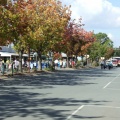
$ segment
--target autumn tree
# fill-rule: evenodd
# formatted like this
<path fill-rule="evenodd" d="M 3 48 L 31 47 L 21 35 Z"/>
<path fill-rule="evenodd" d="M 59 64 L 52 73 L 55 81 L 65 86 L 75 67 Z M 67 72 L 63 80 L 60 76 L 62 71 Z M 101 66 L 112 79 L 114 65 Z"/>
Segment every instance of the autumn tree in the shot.
<path fill-rule="evenodd" d="M 4 6 L 7 5 L 8 0 L 0 0 L 0 5 Z"/>
<path fill-rule="evenodd" d="M 70 18 L 70 13 L 69 7 L 64 6 L 64 8 L 61 3 L 61 2 L 53 0 L 49 0 L 43 1 L 45 0 L 39 0 L 35 1 L 29 0 L 27 2 L 23 0 L 18 0 L 17 3 L 12 4 L 10 3 L 6 6 L 3 12 L 2 17 L 3 17 L 2 20 L 4 24 L 3 30 L 5 31 L 7 39 L 8 39 L 13 43 L 15 47 L 14 47 L 20 54 L 20 64 L 21 62 L 22 55 L 25 49 L 28 48 L 34 49 L 38 54 L 39 60 L 39 65 L 41 69 L 41 55 L 45 53 L 52 49 L 55 43 L 63 39 L 62 38 L 64 28 Z"/>
<path fill-rule="evenodd" d="M 4 16 L 3 18 L 4 14 L 3 12 L 4 10 L 4 6 L 2 5 L 0 5 L 0 46 L 7 44 L 6 43 L 6 36 L 5 32 L 7 28 L 7 26 L 5 26 L 4 22 L 3 24 Z"/>
<path fill-rule="evenodd" d="M 19 53 L 20 69 L 21 73 L 22 71 L 22 53 L 23 55 L 25 48 L 26 50 L 26 45 L 28 44 L 28 40 L 26 36 L 28 25 L 29 27 L 29 22 L 30 20 L 27 15 L 26 7 L 31 3 L 27 2 L 23 1 L 25 0 L 18 0 L 17 3 L 13 3 L 15 4 L 10 3 L 6 6 L 4 8 L 2 12 L 1 19 L 2 17 L 1 21 L 3 25 L 1 26 L 3 26 L 2 31 L 4 31 L 6 38 L 7 41 L 8 39 L 10 43 L 11 41 L 14 45 L 15 50 Z M 1 37 L 4 38 L 4 36 Z"/>
<path fill-rule="evenodd" d="M 35 8 L 30 15 L 33 17 L 31 24 L 31 26 L 29 28 L 29 32 L 28 32 L 30 37 L 31 37 L 34 42 L 32 49 L 37 52 L 39 60 L 39 70 L 43 69 L 42 68 L 41 63 L 42 58 L 42 54 L 47 54 L 48 51 L 50 51 L 54 52 L 54 45 L 62 40 L 63 32 L 64 34 L 64 29 L 67 24 L 69 19 L 70 19 L 70 15 L 71 13 L 69 7 L 65 6 L 62 6 L 61 2 L 53 0 L 37 0 L 39 1 L 35 1 L 34 4 Z"/>
<path fill-rule="evenodd" d="M 72 57 L 74 55 L 76 56 L 76 60 L 78 55 L 81 56 L 79 55 L 83 56 L 85 54 L 86 54 L 87 49 L 92 43 L 93 41 L 94 43 L 95 38 L 94 40 L 93 34 L 92 32 L 88 32 L 83 29 L 82 19 L 80 18 L 78 22 L 76 24 L 75 20 L 69 22 L 68 26 L 66 26 L 63 40 L 62 41 L 60 44 L 62 49 L 60 50 L 63 52 L 67 54 L 67 67 L 68 65 L 68 57 Z"/>

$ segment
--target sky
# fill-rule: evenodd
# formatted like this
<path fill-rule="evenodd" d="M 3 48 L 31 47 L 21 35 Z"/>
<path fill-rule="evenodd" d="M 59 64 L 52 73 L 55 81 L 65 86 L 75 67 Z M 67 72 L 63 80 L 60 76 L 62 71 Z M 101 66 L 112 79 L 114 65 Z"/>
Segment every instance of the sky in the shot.
<path fill-rule="evenodd" d="M 67 5 L 67 6 L 71 5 L 70 11 L 71 9 L 72 13 L 72 16 L 71 14 L 72 19 L 76 19 L 76 20 L 82 17 L 82 23 L 86 25 L 83 28 L 87 31 L 94 31 L 94 33 L 100 33 L 98 32 L 106 33 L 108 36 L 113 42 L 114 47 L 119 47 L 120 45 L 120 0 L 59 0 L 64 4 L 62 5 Z"/>

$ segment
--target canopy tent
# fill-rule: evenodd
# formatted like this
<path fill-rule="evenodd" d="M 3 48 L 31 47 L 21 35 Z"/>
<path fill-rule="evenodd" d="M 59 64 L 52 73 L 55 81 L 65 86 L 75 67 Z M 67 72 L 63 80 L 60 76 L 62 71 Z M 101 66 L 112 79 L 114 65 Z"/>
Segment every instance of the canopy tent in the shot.
<path fill-rule="evenodd" d="M 3 52 L 0 52 L 0 56 L 1 58 L 6 57 L 10 59 L 11 62 L 11 58 L 14 57 L 18 57 L 20 56 L 16 53 Z M 27 54 L 23 54 L 23 57 L 28 57 L 28 55 Z"/>
<path fill-rule="evenodd" d="M 7 57 L 16 56 L 20 56 L 16 53 L 12 53 L 6 52 L 0 52 L 0 56 L 3 57 Z M 28 57 L 28 55 L 27 54 L 23 54 L 24 57 Z"/>
<path fill-rule="evenodd" d="M 16 53 L 12 53 L 4 52 L 0 52 L 0 56 L 3 57 L 7 57 L 16 56 L 20 56 Z"/>

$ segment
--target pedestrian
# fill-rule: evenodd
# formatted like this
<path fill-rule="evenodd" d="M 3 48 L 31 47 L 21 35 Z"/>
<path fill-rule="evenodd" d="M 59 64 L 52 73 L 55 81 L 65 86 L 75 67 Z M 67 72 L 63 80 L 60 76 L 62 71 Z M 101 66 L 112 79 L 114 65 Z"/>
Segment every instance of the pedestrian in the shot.
<path fill-rule="evenodd" d="M 1 58 L 1 72 L 4 76 L 5 68 L 4 60 L 2 60 Z"/>
<path fill-rule="evenodd" d="M 103 60 L 101 62 L 101 69 L 105 69 L 106 67 L 106 62 L 107 61 Z"/>
<path fill-rule="evenodd" d="M 108 69 L 110 70 L 112 67 L 112 61 L 108 62 Z"/>
<path fill-rule="evenodd" d="M 9 66 L 10 62 L 8 59 L 6 62 L 6 72 L 10 71 L 9 70 Z"/>
<path fill-rule="evenodd" d="M 104 61 L 102 60 L 100 64 L 101 65 L 101 69 L 105 68 L 104 67 Z"/>
<path fill-rule="evenodd" d="M 57 58 L 54 62 L 55 66 L 56 69 L 58 66 L 58 62 L 59 62 Z"/>
<path fill-rule="evenodd" d="M 16 71 L 17 73 L 19 69 L 19 61 L 16 59 L 14 62 L 14 68 Z"/>
<path fill-rule="evenodd" d="M 61 67 L 66 68 L 66 62 L 67 61 L 63 60 L 63 66 Z"/>
<path fill-rule="evenodd" d="M 72 65 L 72 69 L 75 65 L 75 61 L 73 59 L 71 65 Z"/>
<path fill-rule="evenodd" d="M 63 62 L 64 61 L 60 60 L 60 68 L 62 68 Z"/>
<path fill-rule="evenodd" d="M 106 67 L 106 61 L 104 59 L 103 64 L 104 62 L 103 66 L 104 64 L 104 70 Z"/>

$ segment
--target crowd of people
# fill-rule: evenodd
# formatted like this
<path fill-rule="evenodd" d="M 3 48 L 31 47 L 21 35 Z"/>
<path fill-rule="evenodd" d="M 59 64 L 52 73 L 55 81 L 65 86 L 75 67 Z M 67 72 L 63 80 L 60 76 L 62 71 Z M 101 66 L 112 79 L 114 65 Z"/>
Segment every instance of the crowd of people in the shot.
<path fill-rule="evenodd" d="M 16 73 L 19 69 L 19 60 L 18 59 L 14 59 L 11 63 L 9 59 L 5 61 L 2 59 L 0 59 L 0 67 L 1 73 L 5 74 L 4 73 L 9 71 L 13 68 L 15 72 L 16 70 Z M 38 66 L 38 62 L 37 62 L 33 60 L 30 61 L 30 62 L 26 60 L 25 62 L 22 58 L 22 67 L 25 68 L 30 68 L 31 69 L 36 68 L 37 70 Z M 66 68 L 67 67 L 67 63 L 66 59 L 61 60 L 63 59 L 58 60 L 60 59 L 56 59 L 55 61 L 54 59 L 54 64 L 55 68 Z M 42 68 L 46 68 L 50 66 L 48 65 L 50 65 L 52 61 L 48 61 L 44 60 L 43 62 L 42 60 Z M 69 60 L 69 65 L 72 67 L 76 66 L 75 65 L 75 61 L 73 60 Z"/>
<path fill-rule="evenodd" d="M 113 67 L 112 62 L 113 61 L 106 62 L 106 60 L 102 60 L 100 64 L 101 65 L 101 69 L 105 69 L 108 68 L 109 70 Z"/>
<path fill-rule="evenodd" d="M 67 63 L 66 59 L 61 60 L 60 58 L 60 60 L 56 59 L 54 62 L 55 66 L 55 68 L 59 68 L 57 67 L 62 68 L 66 68 L 67 67 Z M 75 65 L 75 61 L 73 60 L 69 60 L 69 63 L 68 63 L 70 67 L 71 65 L 72 69 Z"/>

